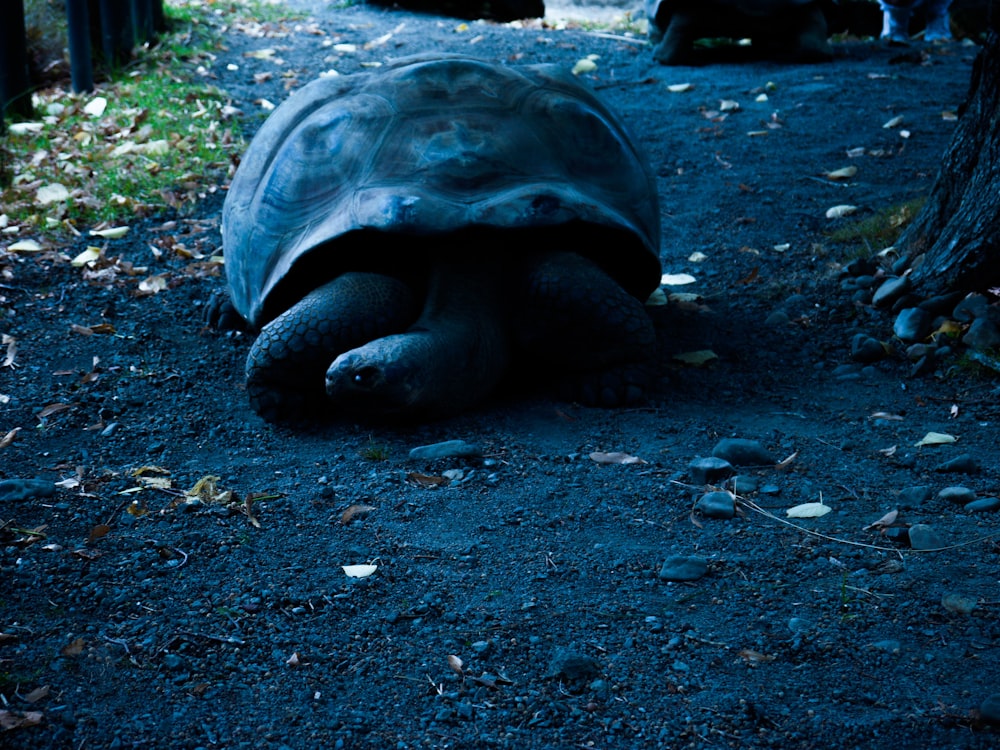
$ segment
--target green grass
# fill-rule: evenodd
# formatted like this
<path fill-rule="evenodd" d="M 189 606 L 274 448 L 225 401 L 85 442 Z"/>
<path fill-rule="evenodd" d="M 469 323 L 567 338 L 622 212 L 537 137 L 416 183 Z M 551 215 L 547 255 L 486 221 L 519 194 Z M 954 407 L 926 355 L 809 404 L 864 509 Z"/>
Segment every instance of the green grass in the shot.
<path fill-rule="evenodd" d="M 200 198 L 228 180 L 234 159 L 245 147 L 237 119 L 229 113 L 226 94 L 206 81 L 222 38 L 219 26 L 239 22 L 257 22 L 286 17 L 281 7 L 268 2 L 237 0 L 221 3 L 166 0 L 169 29 L 150 50 L 140 50 L 135 61 L 107 81 L 99 82 L 93 94 L 75 95 L 60 86 L 34 92 L 36 130 L 7 133 L 2 156 L 10 183 L 0 193 L 0 202 L 10 224 L 18 226 L 22 237 L 38 231 L 68 232 L 70 225 L 81 230 L 97 223 L 126 224 L 132 219 L 169 208 L 188 211 Z M 87 112 L 86 107 L 100 97 L 108 102 L 102 113 Z M 46 202 L 51 186 L 66 197 Z"/>
<path fill-rule="evenodd" d="M 865 257 L 895 244 L 903 230 L 916 216 L 922 207 L 925 199 L 921 197 L 880 210 L 855 222 L 847 224 L 829 233 L 828 238 L 833 241 L 853 246 L 855 256 Z"/>
<path fill-rule="evenodd" d="M 385 444 L 379 443 L 375 440 L 373 436 L 369 436 L 368 444 L 360 451 L 360 456 L 366 460 L 375 462 L 387 460 L 390 454 L 389 449 Z"/>

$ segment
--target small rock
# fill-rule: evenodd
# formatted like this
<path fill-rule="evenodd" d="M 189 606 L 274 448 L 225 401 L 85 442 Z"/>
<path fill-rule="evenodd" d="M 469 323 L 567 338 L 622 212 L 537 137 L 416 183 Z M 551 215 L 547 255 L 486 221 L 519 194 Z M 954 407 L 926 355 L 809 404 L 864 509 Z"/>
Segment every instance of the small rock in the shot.
<path fill-rule="evenodd" d="M 947 315 L 955 306 L 961 300 L 962 292 L 953 292 L 947 294 L 931 297 L 920 302 L 919 307 L 927 311 L 933 315 Z"/>
<path fill-rule="evenodd" d="M 899 653 L 901 649 L 901 643 L 897 640 L 888 639 L 874 642 L 871 646 L 877 650 L 882 651 L 886 653 L 893 654 Z"/>
<path fill-rule="evenodd" d="M 15 479 L 0 480 L 0 501 L 21 501 L 36 498 L 44 498 L 54 496 L 56 489 L 55 483 L 49 480 L 39 479 Z"/>
<path fill-rule="evenodd" d="M 703 558 L 695 556 L 672 556 L 665 561 L 659 572 L 659 579 L 667 581 L 695 581 L 705 576 L 707 572 L 707 561 Z"/>
<path fill-rule="evenodd" d="M 584 680 L 592 680 L 600 676 L 600 665 L 593 657 L 565 648 L 557 648 L 549 666 L 546 677 L 562 679 L 571 681 Z"/>
<path fill-rule="evenodd" d="M 984 721 L 991 724 L 1000 725 L 1000 693 L 994 693 L 987 697 L 982 703 L 979 708 L 980 718 Z"/>
<path fill-rule="evenodd" d="M 410 451 L 409 456 L 410 460 L 429 460 L 464 457 L 478 458 L 482 456 L 482 451 L 480 447 L 462 440 L 451 440 L 417 447 Z"/>
<path fill-rule="evenodd" d="M 986 318 L 978 318 L 973 321 L 965 335 L 963 336 L 962 341 L 965 345 L 975 349 L 983 350 L 994 349 L 1000 347 L 1000 330 L 994 322 Z"/>
<path fill-rule="evenodd" d="M 952 317 L 961 322 L 968 323 L 979 318 L 984 318 L 988 315 L 989 307 L 989 302 L 985 296 L 974 292 L 966 297 L 957 304 L 952 313 Z"/>
<path fill-rule="evenodd" d="M 918 507 L 930 501 L 933 495 L 933 489 L 929 486 L 911 486 L 900 491 L 897 497 L 897 504 L 904 509 L 910 509 Z"/>
<path fill-rule="evenodd" d="M 778 328 L 790 324 L 790 318 L 788 314 L 782 310 L 776 310 L 768 315 L 764 322 L 765 328 Z"/>
<path fill-rule="evenodd" d="M 726 460 L 734 466 L 756 466 L 775 465 L 777 461 L 762 445 L 759 441 L 739 438 L 721 439 L 713 449 L 712 455 Z"/>
<path fill-rule="evenodd" d="M 977 498 L 974 490 L 960 486 L 950 486 L 941 490 L 937 496 L 938 500 L 964 505 L 973 501 Z"/>
<path fill-rule="evenodd" d="M 904 294 L 909 291 L 910 285 L 908 277 L 888 277 L 873 295 L 872 304 L 877 307 L 887 307 Z"/>
<path fill-rule="evenodd" d="M 925 524 L 915 524 L 909 528 L 909 540 L 911 548 L 921 550 L 939 549 L 945 547 L 945 543 L 938 533 L 930 526 Z"/>
<path fill-rule="evenodd" d="M 727 519 L 733 518 L 735 514 L 735 498 L 733 494 L 727 491 L 715 491 L 707 493 L 700 498 L 695 506 L 696 510 L 708 518 Z"/>
<path fill-rule="evenodd" d="M 973 612 L 978 604 L 978 598 L 955 593 L 947 593 L 942 596 L 941 604 L 947 611 L 957 614 L 969 614 Z"/>
<path fill-rule="evenodd" d="M 776 496 L 781 494 L 781 488 L 777 485 L 768 483 L 760 487 L 760 493 L 771 496 Z"/>
<path fill-rule="evenodd" d="M 1000 510 L 1000 498 L 994 497 L 986 497 L 967 503 L 963 508 L 969 512 L 992 512 Z"/>
<path fill-rule="evenodd" d="M 757 478 L 745 475 L 738 475 L 733 477 L 731 482 L 732 490 L 736 495 L 746 495 L 757 491 L 759 484 Z"/>
<path fill-rule="evenodd" d="M 881 342 L 874 338 L 864 333 L 858 333 L 851 339 L 851 357 L 854 361 L 864 363 L 873 363 L 886 357 L 886 351 Z"/>
<path fill-rule="evenodd" d="M 944 462 L 935 467 L 934 471 L 945 473 L 977 473 L 979 470 L 979 464 L 970 454 L 963 454 L 959 456 Z"/>
<path fill-rule="evenodd" d="M 692 483 L 696 485 L 717 484 L 732 474 L 734 470 L 732 465 L 726 460 L 714 456 L 694 459 L 688 466 L 688 473 Z"/>
<path fill-rule="evenodd" d="M 914 307 L 902 310 L 897 317 L 893 328 L 894 334 L 901 340 L 907 343 L 914 343 L 924 338 L 930 331 L 931 316 L 927 311 Z"/>

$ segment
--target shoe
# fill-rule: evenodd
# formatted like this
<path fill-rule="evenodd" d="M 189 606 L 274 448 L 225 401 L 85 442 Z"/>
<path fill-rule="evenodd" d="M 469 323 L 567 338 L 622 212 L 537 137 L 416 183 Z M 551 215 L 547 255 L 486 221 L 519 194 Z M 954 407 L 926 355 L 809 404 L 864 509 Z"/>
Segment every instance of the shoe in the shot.
<path fill-rule="evenodd" d="M 883 6 L 883 28 L 881 34 L 881 40 L 891 46 L 907 46 L 910 42 L 908 31 L 911 12 L 910 8 L 900 8 L 889 6 Z"/>

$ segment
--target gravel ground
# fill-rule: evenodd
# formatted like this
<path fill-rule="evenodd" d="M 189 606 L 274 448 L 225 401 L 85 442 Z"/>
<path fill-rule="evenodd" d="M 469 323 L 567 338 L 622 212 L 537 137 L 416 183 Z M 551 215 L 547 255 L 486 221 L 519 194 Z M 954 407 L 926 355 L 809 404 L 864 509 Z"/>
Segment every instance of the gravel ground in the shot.
<path fill-rule="evenodd" d="M 0 254 L 3 332 L 16 341 L 15 367 L 0 367 L 0 435 L 21 428 L 0 456 L 0 748 L 444 748 L 995 747 L 1000 716 L 998 544 L 997 379 L 976 366 L 961 343 L 915 365 L 893 335 L 894 315 L 869 304 L 883 266 L 859 261 L 857 243 L 836 242 L 829 231 L 927 193 L 967 88 L 975 48 L 959 45 L 899 52 L 861 41 L 838 43 L 832 65 L 779 67 L 736 49 L 699 68 L 659 68 L 641 36 L 580 26 L 493 25 L 354 6 L 299 2 L 295 21 L 232 25 L 206 70 L 254 129 L 271 103 L 328 69 L 349 75 L 367 64 L 430 49 L 467 52 L 495 61 L 573 63 L 598 54 L 589 81 L 622 116 L 651 157 L 662 199 L 664 272 L 691 274 L 695 283 L 665 290 L 692 294 L 652 310 L 662 349 L 662 383 L 646 408 L 606 411 L 553 401 L 542 392 L 511 389 L 472 413 L 431 423 L 403 426 L 337 423 L 304 432 L 269 426 L 249 410 L 240 377 L 250 338 L 208 330 L 201 322 L 206 301 L 224 286 L 217 266 L 196 258 L 218 253 L 221 190 L 208 193 L 192 216 L 156 216 L 106 247 L 112 270 L 91 276 L 68 263 L 91 239 L 46 254 Z M 464 440 L 476 455 L 411 458 L 412 448 Z M 851 357 L 856 336 L 887 343 L 892 355 L 866 363 Z M 154 296 L 135 294 L 147 274 L 164 275 L 166 288 Z M 788 518 L 789 507 L 822 502 L 822 517 Z M 716 355 L 699 367 L 677 358 L 698 350 Z M 344 565 L 377 565 L 369 577 L 347 577 Z M 857 205 L 852 217 L 827 219 L 829 207 Z M 954 443 L 920 445 L 928 432 L 951 435 Z M 823 175 L 849 165 L 858 173 L 839 182 Z M 950 305 L 939 316 L 965 327 Z"/>

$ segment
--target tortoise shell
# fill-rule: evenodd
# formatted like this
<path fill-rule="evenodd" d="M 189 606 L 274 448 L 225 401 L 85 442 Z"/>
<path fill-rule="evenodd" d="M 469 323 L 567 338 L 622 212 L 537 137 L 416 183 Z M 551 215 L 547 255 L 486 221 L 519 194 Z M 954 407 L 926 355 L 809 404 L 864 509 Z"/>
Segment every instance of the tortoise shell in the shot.
<path fill-rule="evenodd" d="M 259 328 L 316 286 L 346 271 L 370 264 L 387 246 L 405 254 L 408 236 L 444 234 L 472 227 L 506 230 L 584 224 L 588 231 L 576 234 L 572 249 L 594 259 L 629 292 L 642 300 L 659 284 L 659 213 L 653 176 L 622 124 L 593 93 L 570 74 L 551 66 L 506 67 L 467 57 L 438 55 L 405 58 L 371 72 L 317 79 L 299 90 L 270 115 L 250 144 L 232 182 L 223 209 L 222 234 L 231 298 L 238 313 Z M 529 243 L 511 241 L 510 253 L 529 252 Z"/>

